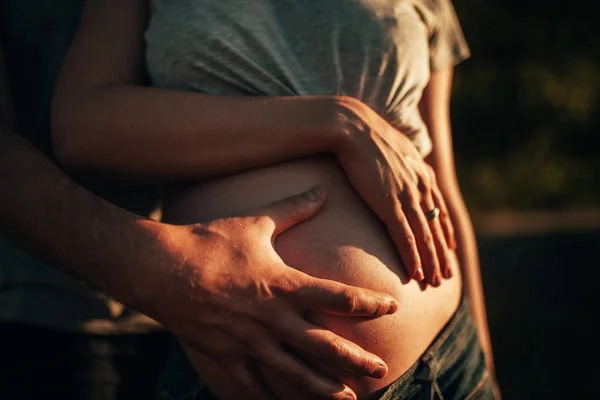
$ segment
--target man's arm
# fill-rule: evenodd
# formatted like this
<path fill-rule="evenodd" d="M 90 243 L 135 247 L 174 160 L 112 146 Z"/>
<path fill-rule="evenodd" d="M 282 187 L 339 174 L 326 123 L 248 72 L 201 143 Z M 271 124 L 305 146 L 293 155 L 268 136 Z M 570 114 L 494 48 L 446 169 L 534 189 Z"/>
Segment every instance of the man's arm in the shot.
<path fill-rule="evenodd" d="M 316 214 L 324 202 L 324 195 L 317 192 L 297 196 L 243 216 L 187 226 L 161 224 L 125 211 L 95 196 L 75 183 L 45 156 L 14 132 L 6 68 L 0 46 L 0 234 L 48 262 L 82 278 L 117 300 L 152 317 L 195 348 L 226 366 L 231 363 L 230 378 L 247 391 L 249 399 L 267 399 L 256 381 L 247 381 L 247 366 L 239 361 L 251 358 L 288 373 L 289 379 L 302 379 L 309 396 L 354 396 L 350 389 L 318 375 L 289 356 L 279 345 L 284 341 L 306 354 L 318 354 L 323 360 L 342 369 L 378 377 L 385 375 L 387 369 L 383 361 L 333 333 L 307 323 L 301 316 L 305 310 L 374 317 L 394 312 L 398 307 L 389 296 L 310 277 L 283 264 L 272 247 L 272 240 L 278 233 Z"/>
<path fill-rule="evenodd" d="M 128 302 L 130 290 L 123 290 L 119 287 L 133 281 L 128 279 L 133 272 L 124 267 L 120 272 L 118 280 L 110 281 L 111 276 L 105 273 L 105 266 L 117 259 L 122 266 L 134 266 L 138 261 L 127 252 L 133 247 L 157 242 L 150 228 L 152 222 L 111 205 L 77 185 L 42 153 L 14 131 L 13 110 L 2 48 L 0 47 L 0 185 L 0 205 L 0 231 L 3 236 L 43 259 L 85 279 L 94 285 Z M 125 237 L 131 238 L 127 247 L 117 243 Z"/>
<path fill-rule="evenodd" d="M 425 159 L 434 169 L 440 190 L 446 201 L 448 211 L 454 227 L 457 244 L 456 251 L 464 277 L 465 288 L 471 300 L 471 308 L 475 318 L 479 338 L 482 345 L 490 372 L 494 375 L 494 366 L 492 349 L 487 320 L 477 247 L 473 228 L 470 217 L 462 196 L 456 176 L 450 124 L 450 101 L 453 72 L 451 68 L 433 73 L 419 105 L 422 116 L 429 129 L 433 144 L 433 152 Z"/>

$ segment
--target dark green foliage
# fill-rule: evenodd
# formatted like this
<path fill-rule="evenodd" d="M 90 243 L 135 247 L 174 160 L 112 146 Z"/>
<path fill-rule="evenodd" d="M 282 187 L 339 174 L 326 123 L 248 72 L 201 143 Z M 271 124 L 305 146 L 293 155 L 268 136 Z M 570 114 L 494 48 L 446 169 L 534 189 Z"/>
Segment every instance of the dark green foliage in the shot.
<path fill-rule="evenodd" d="M 600 32 L 597 12 L 594 2 L 582 0 L 558 1 L 505 0 L 501 1 L 455 0 L 454 4 L 473 54 L 472 58 L 457 66 L 452 109 L 454 140 L 459 177 L 467 203 L 476 209 L 526 209 L 592 206 L 600 204 Z"/>

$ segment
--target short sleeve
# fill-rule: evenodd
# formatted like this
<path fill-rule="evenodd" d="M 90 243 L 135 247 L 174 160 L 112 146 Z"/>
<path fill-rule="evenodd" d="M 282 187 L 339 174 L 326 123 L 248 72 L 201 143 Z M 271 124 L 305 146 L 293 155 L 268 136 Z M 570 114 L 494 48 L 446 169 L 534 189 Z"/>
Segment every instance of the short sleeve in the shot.
<path fill-rule="evenodd" d="M 430 50 L 430 67 L 432 71 L 441 69 L 451 67 L 470 57 L 471 54 L 451 0 L 437 0 L 434 7 L 435 21 L 429 40 Z"/>

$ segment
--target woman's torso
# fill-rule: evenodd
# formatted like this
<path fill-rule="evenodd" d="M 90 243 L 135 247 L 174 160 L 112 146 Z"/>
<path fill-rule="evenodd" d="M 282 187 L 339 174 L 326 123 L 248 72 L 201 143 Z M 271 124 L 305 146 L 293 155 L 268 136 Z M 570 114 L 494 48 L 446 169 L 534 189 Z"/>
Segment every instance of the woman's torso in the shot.
<path fill-rule="evenodd" d="M 251 0 L 154 0 L 154 11 L 146 36 L 147 47 L 146 58 L 149 73 L 154 86 L 222 95 L 276 96 L 327 95 L 344 95 L 356 98 L 367 104 L 413 141 L 424 156 L 431 151 L 431 142 L 418 110 L 418 102 L 430 76 L 429 42 L 438 22 L 431 6 L 437 0 Z"/>
<path fill-rule="evenodd" d="M 292 95 L 343 94 L 361 99 L 410 137 L 424 155 L 430 150 L 430 141 L 417 109 L 420 93 L 428 81 L 427 29 L 417 10 L 409 2 L 380 0 L 341 0 L 334 3 L 318 0 L 295 1 L 255 0 L 250 7 L 246 1 L 175 0 L 163 3 L 159 0 L 147 34 L 149 71 L 155 86 L 227 95 L 280 96 Z M 199 183 L 174 191 L 164 201 L 164 217 L 167 222 L 188 223 L 226 216 L 267 204 L 319 184 L 328 187 L 328 198 L 325 208 L 314 218 L 282 234 L 276 241 L 276 249 L 287 263 L 312 275 L 389 293 L 399 300 L 400 308 L 396 314 L 369 321 L 320 315 L 311 316 L 315 321 L 383 358 L 391 370 L 384 380 L 346 380 L 360 394 L 369 394 L 391 383 L 415 362 L 450 318 L 459 303 L 461 285 L 458 267 L 454 265 L 454 278 L 447 280 L 438 288 L 422 288 L 414 281 L 409 281 L 384 227 L 358 197 L 335 162 L 326 156 L 318 156 Z"/>
<path fill-rule="evenodd" d="M 207 181 L 175 191 L 165 199 L 164 214 L 165 220 L 174 223 L 190 223 L 237 214 L 304 191 L 316 185 L 324 185 L 328 191 L 326 205 L 316 216 L 286 231 L 276 239 L 275 247 L 284 262 L 313 276 L 329 279 L 390 294 L 399 302 L 399 310 L 394 314 L 374 320 L 344 318 L 320 314 L 310 315 L 312 320 L 381 357 L 388 364 L 389 374 L 383 380 L 346 378 L 345 382 L 362 395 L 372 393 L 388 385 L 409 368 L 427 348 L 452 315 L 459 302 L 461 287 L 460 274 L 457 264 L 453 265 L 454 278 L 447 280 L 438 288 L 423 288 L 414 280 L 409 281 L 385 228 L 352 189 L 334 160 L 318 156 L 270 167 L 258 169 L 222 179 Z"/>

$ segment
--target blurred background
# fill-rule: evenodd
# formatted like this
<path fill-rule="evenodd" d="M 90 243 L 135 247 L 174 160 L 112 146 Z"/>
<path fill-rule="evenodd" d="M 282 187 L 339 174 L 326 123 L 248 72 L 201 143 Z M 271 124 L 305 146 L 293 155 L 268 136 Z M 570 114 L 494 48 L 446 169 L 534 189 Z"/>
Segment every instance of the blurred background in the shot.
<path fill-rule="evenodd" d="M 600 399 L 600 368 L 594 359 L 597 354 L 592 323 L 596 316 L 595 279 L 600 264 L 594 250 L 600 247 L 600 31 L 596 29 L 599 14 L 590 0 L 572 0 L 568 2 L 519 0 L 488 1 L 474 0 L 453 0 L 473 57 L 456 67 L 452 109 L 454 140 L 459 178 L 477 233 L 490 326 L 500 384 L 505 400 L 530 399 Z"/>
<path fill-rule="evenodd" d="M 600 399 L 600 373 L 593 324 L 596 314 L 596 278 L 600 263 L 594 249 L 600 249 L 600 44 L 599 13 L 591 0 L 556 1 L 508 0 L 452 0 L 473 55 L 456 68 L 452 112 L 455 151 L 459 178 L 477 233 L 490 327 L 499 381 L 505 400 L 560 399 Z M 145 359 L 132 367 L 117 359 L 123 370 L 139 372 Z M 154 352 L 158 353 L 156 342 L 149 342 Z M 78 3 L 78 0 L 66 0 L 64 4 Z M 38 5 L 54 6 L 39 0 Z M 145 348 L 131 352 L 146 353 Z"/>

